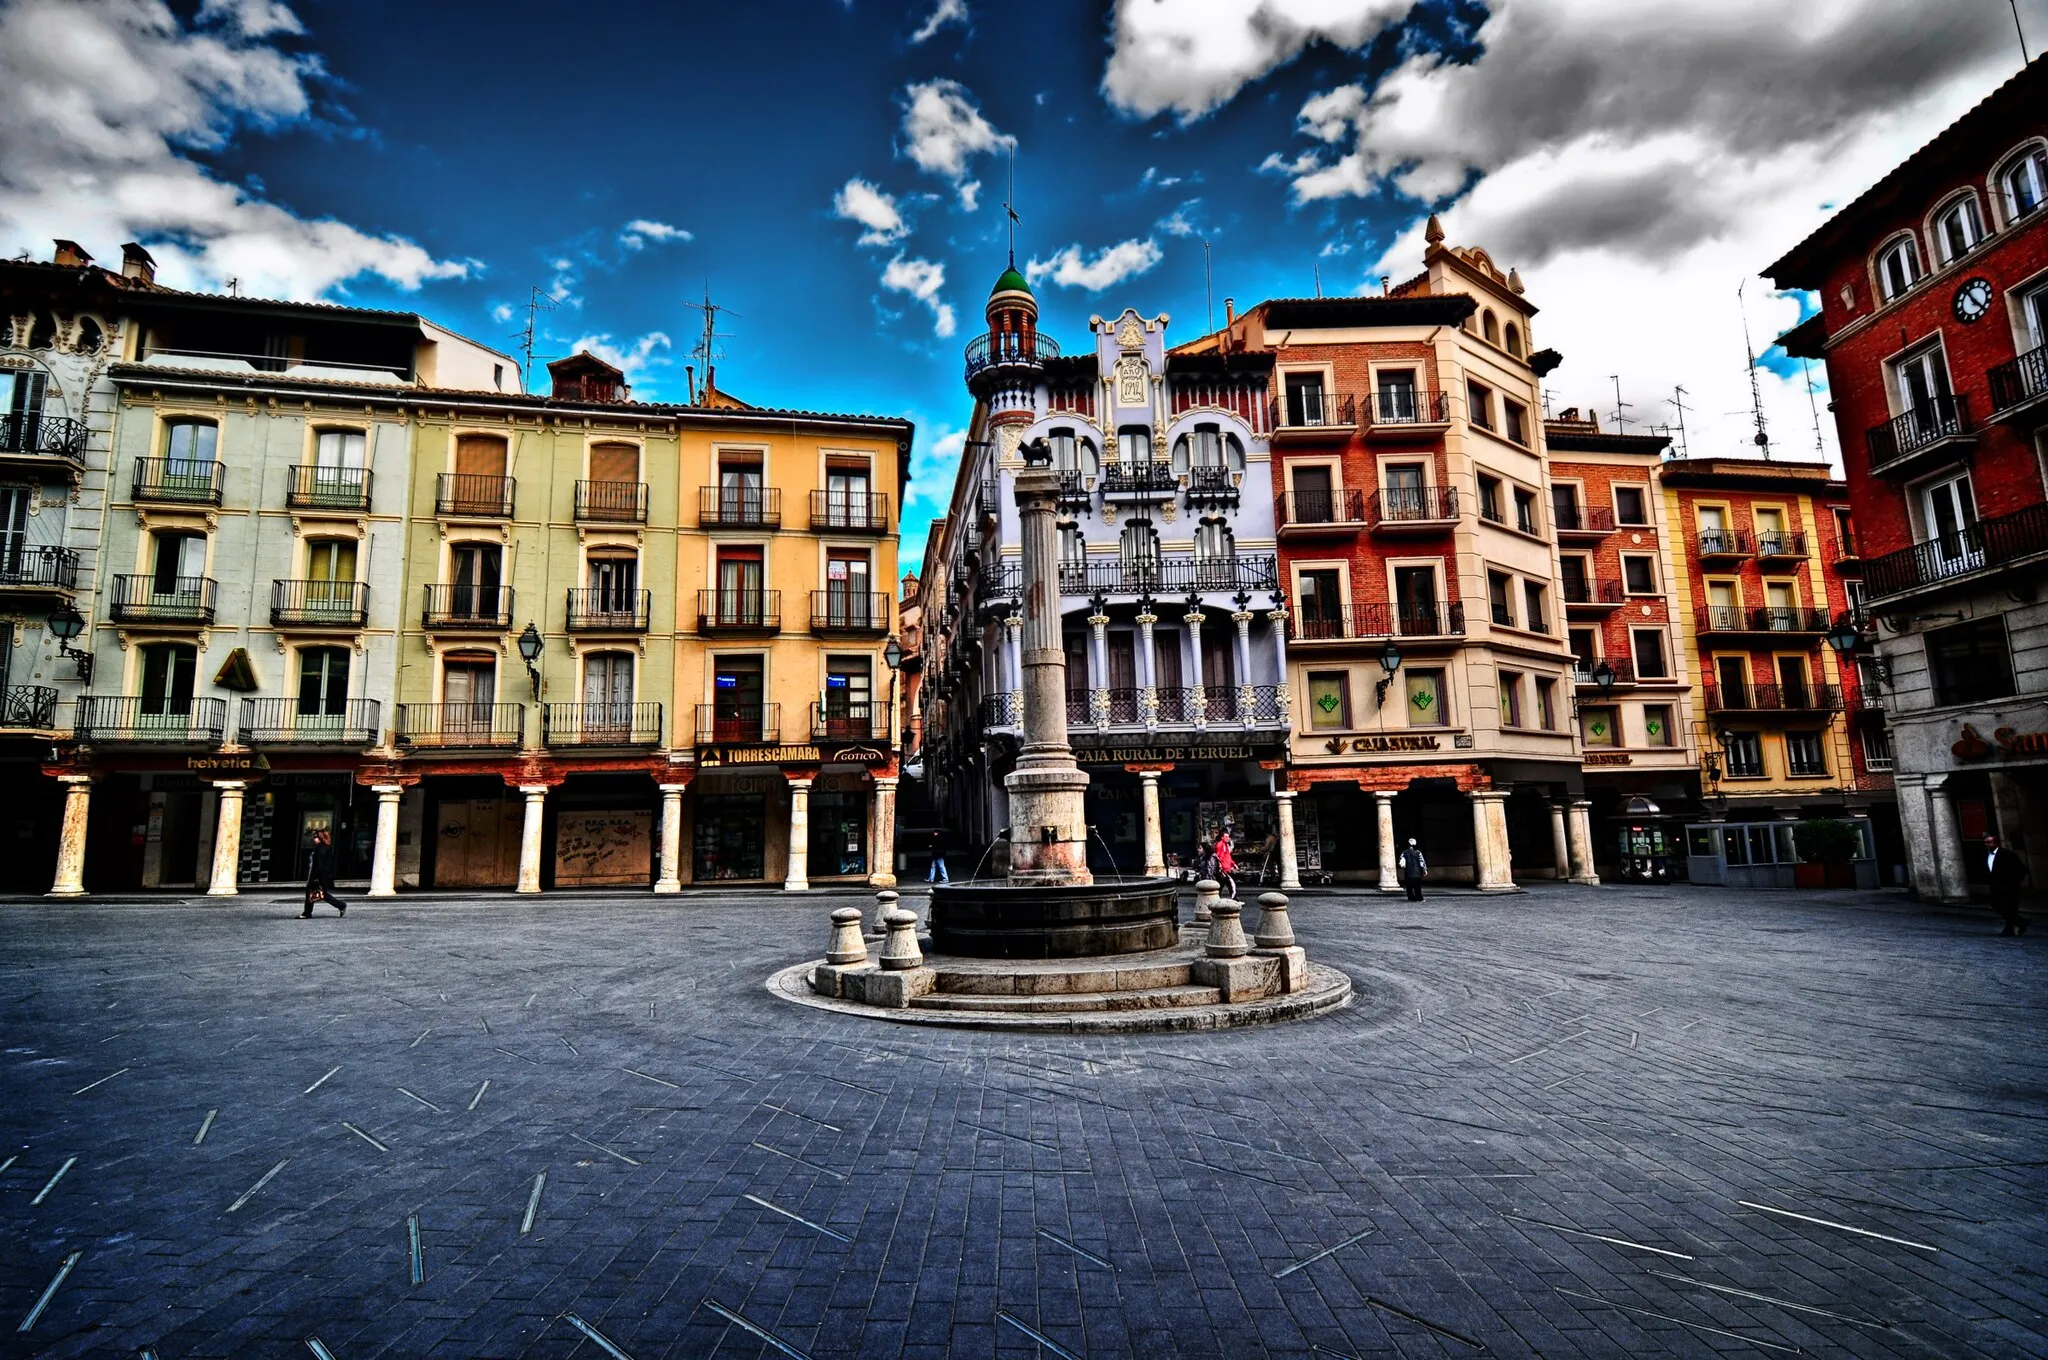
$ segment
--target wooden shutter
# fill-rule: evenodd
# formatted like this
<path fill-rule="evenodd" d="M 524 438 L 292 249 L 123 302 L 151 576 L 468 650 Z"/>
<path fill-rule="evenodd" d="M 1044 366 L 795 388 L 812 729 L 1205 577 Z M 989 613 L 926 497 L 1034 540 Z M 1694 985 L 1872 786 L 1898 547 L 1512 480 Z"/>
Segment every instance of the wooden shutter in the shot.
<path fill-rule="evenodd" d="M 504 439 L 488 436 L 461 436 L 457 439 L 455 472 L 462 474 L 501 477 L 506 474 L 506 445 Z"/>
<path fill-rule="evenodd" d="M 612 442 L 595 444 L 590 448 L 589 463 L 589 480 L 596 482 L 614 482 L 631 483 L 640 481 L 639 452 L 637 447 L 630 444 Z"/>

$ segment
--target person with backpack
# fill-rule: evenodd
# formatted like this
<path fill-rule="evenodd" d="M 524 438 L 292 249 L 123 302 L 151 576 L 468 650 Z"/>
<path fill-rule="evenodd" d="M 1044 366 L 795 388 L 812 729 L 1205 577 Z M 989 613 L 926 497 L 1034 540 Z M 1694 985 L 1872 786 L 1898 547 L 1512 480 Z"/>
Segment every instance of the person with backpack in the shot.
<path fill-rule="evenodd" d="M 1423 901 L 1422 883 L 1427 872 L 1426 860 L 1418 845 L 1416 839 L 1411 837 L 1397 859 L 1400 880 L 1405 887 L 1410 901 Z"/>

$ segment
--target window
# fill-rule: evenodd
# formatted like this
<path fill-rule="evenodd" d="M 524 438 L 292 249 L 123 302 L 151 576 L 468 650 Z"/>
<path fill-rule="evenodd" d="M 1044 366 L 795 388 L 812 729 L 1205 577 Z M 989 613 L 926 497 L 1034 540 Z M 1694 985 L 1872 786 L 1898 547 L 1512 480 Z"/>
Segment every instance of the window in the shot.
<path fill-rule="evenodd" d="M 2031 351 L 2048 345 L 2048 285 L 2042 285 L 2023 293 L 2020 300 L 2021 309 L 2026 329 L 2025 347 Z"/>
<path fill-rule="evenodd" d="M 1944 264 L 1953 262 L 1966 254 L 1982 240 L 1984 233 L 1974 197 L 1965 196 L 1955 200 L 1942 210 L 1936 218 L 1934 235 L 1938 253 Z"/>
<path fill-rule="evenodd" d="M 1551 496 L 1554 523 L 1560 530 L 1577 529 L 1583 527 L 1579 509 L 1579 488 L 1575 483 L 1552 483 Z"/>
<path fill-rule="evenodd" d="M 145 718 L 186 717 L 190 713 L 197 659 L 196 647 L 179 643 L 145 645 L 141 649 L 141 713 Z"/>
<path fill-rule="evenodd" d="M 1827 772 L 1822 734 L 1815 731 L 1790 731 L 1785 734 L 1788 775 L 1795 777 L 1825 776 Z"/>
<path fill-rule="evenodd" d="M 597 652 L 584 657 L 583 707 L 580 716 L 581 734 L 586 740 L 607 737 L 620 742 L 630 741 L 633 727 L 634 691 L 634 655 L 624 652 Z"/>
<path fill-rule="evenodd" d="M 1377 409 L 1374 418 L 1381 423 L 1413 423 L 1426 419 L 1418 405 L 1417 375 L 1414 369 L 1379 370 L 1377 377 Z"/>
<path fill-rule="evenodd" d="M 1348 674 L 1341 672 L 1327 673 L 1309 673 L 1308 680 L 1310 726 L 1312 730 L 1332 730 L 1349 728 Z"/>
<path fill-rule="evenodd" d="M 316 435 L 314 460 L 316 467 L 326 470 L 363 467 L 366 448 L 366 437 L 363 431 L 349 430 L 322 430 Z"/>
<path fill-rule="evenodd" d="M 1192 454 L 1192 465 L 1197 468 L 1221 469 L 1224 465 L 1222 436 L 1217 425 L 1210 423 L 1196 426 L 1190 435 Z"/>
<path fill-rule="evenodd" d="M 1880 250 L 1877 260 L 1878 283 L 1882 296 L 1887 300 L 1896 298 L 1911 288 L 1921 275 L 1920 259 L 1915 239 L 1909 235 L 1896 238 Z"/>
<path fill-rule="evenodd" d="M 1975 530 L 1976 518 L 1973 490 L 1969 474 L 1962 472 L 1930 483 L 1923 487 L 1920 496 L 1925 542 L 1933 546 L 1918 567 L 1930 576 L 1950 576 L 1977 569 L 1983 565 L 1982 542 Z"/>
<path fill-rule="evenodd" d="M 1062 522 L 1058 527 L 1061 571 L 1063 576 L 1073 577 L 1072 590 L 1085 591 L 1085 583 L 1078 578 L 1085 574 L 1085 540 L 1081 530 L 1075 522 Z M 1069 588 L 1067 582 L 1062 581 L 1063 590 Z"/>
<path fill-rule="evenodd" d="M 1615 708 L 1608 707 L 1583 707 L 1581 711 L 1582 741 L 1589 746 L 1612 747 L 1620 745 Z"/>
<path fill-rule="evenodd" d="M 1500 333 L 1497 319 L 1494 313 L 1489 309 L 1482 312 L 1482 334 L 1489 343 L 1498 344 L 1500 340 Z"/>
<path fill-rule="evenodd" d="M 1524 581 L 1525 618 L 1524 627 L 1529 631 L 1543 633 L 1548 631 L 1546 588 L 1543 584 L 1532 581 Z"/>
<path fill-rule="evenodd" d="M 1499 697 L 1501 722 L 1504 727 L 1517 728 L 1523 726 L 1522 673 L 1502 670 L 1499 674 Z"/>
<path fill-rule="evenodd" d="M 1287 517 L 1296 523 L 1331 523 L 1337 518 L 1332 468 L 1322 465 L 1290 467 L 1289 474 L 1292 491 L 1292 504 Z"/>
<path fill-rule="evenodd" d="M 1577 672 L 1581 678 L 1588 678 L 1597 663 L 1598 655 L 1595 643 L 1595 630 L 1588 628 L 1570 628 L 1568 632 L 1568 646 L 1575 659 Z"/>
<path fill-rule="evenodd" d="M 1937 705 L 1972 703 L 2016 694 L 2010 650 L 2002 619 L 1992 618 L 1941 629 L 1926 634 L 1926 649 Z"/>
<path fill-rule="evenodd" d="M 591 555 L 587 562 L 588 585 L 593 593 L 591 612 L 635 616 L 638 611 L 637 557 L 630 554 L 608 553 Z"/>
<path fill-rule="evenodd" d="M 204 535 L 157 531 L 152 534 L 153 559 L 152 594 L 159 596 L 187 596 L 195 608 L 203 591 L 207 541 Z M 168 602 L 156 601 L 160 605 Z"/>
<path fill-rule="evenodd" d="M 1512 608 L 1512 578 L 1505 573 L 1488 571 L 1488 585 L 1491 616 L 1493 624 L 1510 627 L 1515 626 Z"/>
<path fill-rule="evenodd" d="M 1505 431 L 1507 438 L 1516 443 L 1525 445 L 1529 443 L 1527 431 L 1527 408 L 1511 399 L 1503 399 Z"/>
<path fill-rule="evenodd" d="M 1647 745 L 1654 747 L 1670 747 L 1675 743 L 1672 728 L 1671 710 L 1670 706 L 1652 705 L 1643 707 L 1644 727 Z"/>
<path fill-rule="evenodd" d="M 721 742 L 760 742 L 767 736 L 763 703 L 764 683 L 764 664 L 762 656 L 718 656 L 714 664 L 713 738 Z"/>
<path fill-rule="evenodd" d="M 1158 535 L 1150 523 L 1143 520 L 1133 520 L 1127 524 L 1119 538 L 1119 551 L 1123 572 L 1127 578 L 1156 579 L 1160 564 Z"/>
<path fill-rule="evenodd" d="M 1149 465 L 1151 459 L 1152 443 L 1149 431 L 1143 427 L 1123 427 L 1118 434 L 1118 459 L 1125 468 Z"/>
<path fill-rule="evenodd" d="M 1498 479 L 1482 474 L 1477 477 L 1477 485 L 1480 513 L 1483 518 L 1498 523 L 1503 521 L 1501 494 L 1502 484 Z"/>
<path fill-rule="evenodd" d="M 1764 768 L 1760 738 L 1756 732 L 1727 732 L 1722 734 L 1728 769 L 1728 776 L 1736 778 L 1754 778 L 1763 776 Z"/>
<path fill-rule="evenodd" d="M 1658 629 L 1638 629 L 1632 631 L 1632 638 L 1636 677 L 1640 680 L 1662 680 L 1670 678 L 1666 660 L 1663 631 Z"/>
<path fill-rule="evenodd" d="M 1805 709 L 1811 699 L 1808 684 L 1806 660 L 1803 656 L 1784 656 L 1777 659 L 1776 666 L 1782 704 L 1789 710 Z"/>
<path fill-rule="evenodd" d="M 1287 424 L 1294 426 L 1319 426 L 1326 423 L 1323 378 L 1320 373 L 1288 373 L 1284 378 Z"/>
<path fill-rule="evenodd" d="M 1642 488 L 1618 486 L 1612 489 L 1617 523 L 1624 525 L 1647 525 L 1648 521 L 1645 492 Z"/>
<path fill-rule="evenodd" d="M 1523 357 L 1524 351 L 1521 333 L 1516 323 L 1510 322 L 1504 327 L 1505 347 L 1509 353 L 1519 359 Z"/>
<path fill-rule="evenodd" d="M 830 623 L 844 627 L 868 627 L 888 620 L 875 618 L 876 600 L 870 592 L 871 564 L 866 553 L 831 549 L 826 562 L 826 601 Z"/>
<path fill-rule="evenodd" d="M 1407 724 L 1411 727 L 1441 726 L 1448 725 L 1450 718 L 1444 700 L 1444 672 L 1440 669 L 1426 669 L 1404 668 Z"/>
<path fill-rule="evenodd" d="M 823 700 L 826 735 L 837 738 L 866 740 L 872 737 L 871 726 L 879 728 L 882 715 L 876 714 L 872 706 L 872 665 L 867 656 L 827 656 L 826 687 Z"/>
<path fill-rule="evenodd" d="M 2044 201 L 2048 201 L 2048 153 L 2036 145 L 2015 159 L 1999 177 L 1999 186 L 2002 193 L 2008 222 L 2016 221 L 2029 215 L 2040 208 Z"/>
<path fill-rule="evenodd" d="M 1233 531 L 1223 517 L 1205 516 L 1200 522 L 1195 537 L 1197 589 L 1230 591 L 1235 588 L 1235 548 Z"/>
<path fill-rule="evenodd" d="M 1621 559 L 1626 592 L 1632 595 L 1653 595 L 1657 593 L 1657 588 L 1653 562 L 1653 558 L 1645 555 L 1624 555 Z"/>
<path fill-rule="evenodd" d="M 501 549 L 499 545 L 464 543 L 450 546 L 451 589 L 448 593 L 448 613 L 451 617 L 496 618 L 510 602 L 501 600 Z"/>
<path fill-rule="evenodd" d="M 1468 407 L 1470 420 L 1481 427 L 1490 430 L 1494 428 L 1492 409 L 1492 394 L 1489 388 L 1479 383 L 1468 381 Z"/>
<path fill-rule="evenodd" d="M 758 548 L 719 548 L 717 557 L 716 622 L 724 626 L 759 626 L 765 621 L 766 597 L 763 590 L 764 570 L 762 550 Z"/>
<path fill-rule="evenodd" d="M 298 726 L 321 726 L 324 718 L 332 726 L 346 714 L 349 684 L 351 649 L 343 647 L 303 648 L 299 653 L 299 680 L 295 710 Z"/>
<path fill-rule="evenodd" d="M 1771 556 L 1783 554 L 1787 548 L 1784 511 L 1774 508 L 1756 508 L 1753 512 L 1753 520 L 1757 549 L 1760 555 Z"/>
<path fill-rule="evenodd" d="M 1557 726 L 1556 690 L 1557 682 L 1553 677 L 1538 677 L 1535 682 L 1539 726 L 1547 731 L 1555 731 Z"/>
<path fill-rule="evenodd" d="M 1862 726 L 1860 736 L 1865 768 L 1874 772 L 1890 771 L 1893 767 L 1893 753 L 1887 728 L 1880 723 L 1870 722 Z"/>
<path fill-rule="evenodd" d="M 1514 493 L 1517 526 L 1521 532 L 1534 536 L 1540 533 L 1536 509 L 1536 494 L 1526 489 L 1517 488 Z"/>
<path fill-rule="evenodd" d="M 1425 469 L 1421 463 L 1400 463 L 1384 465 L 1385 485 L 1380 516 L 1386 520 L 1431 518 L 1425 495 Z"/>
<path fill-rule="evenodd" d="M 1855 548 L 1855 539 L 1852 520 L 1848 511 L 1835 506 L 1831 511 L 1835 534 L 1835 554 L 1837 558 L 1854 557 L 1858 555 Z"/>
<path fill-rule="evenodd" d="M 495 695 L 495 660 L 476 654 L 452 654 L 443 661 L 443 705 L 441 727 L 444 733 L 460 733 L 464 731 L 490 732 L 493 726 Z"/>
<path fill-rule="evenodd" d="M 1589 570 L 1589 559 L 1582 556 L 1560 556 L 1561 585 L 1566 603 L 1586 603 L 1591 599 Z"/>
<path fill-rule="evenodd" d="M 1340 572 L 1334 568 L 1300 571 L 1297 580 L 1302 637 L 1310 639 L 1342 638 L 1345 634 Z"/>
<path fill-rule="evenodd" d="M 1397 566 L 1394 571 L 1394 590 L 1395 602 L 1400 613 L 1399 626 L 1403 635 L 1435 635 L 1443 632 L 1446 624 L 1441 620 L 1438 605 L 1436 568 L 1428 566 Z"/>
<path fill-rule="evenodd" d="M 763 522 L 765 510 L 762 467 L 759 454 L 753 452 L 721 453 L 719 460 L 719 522 L 726 524 L 758 524 Z"/>
<path fill-rule="evenodd" d="M 178 420 L 166 423 L 165 457 L 166 461 L 160 480 L 167 488 L 178 487 L 188 480 L 193 484 L 186 489 L 211 490 L 216 455 L 218 427 L 211 421 Z"/>
<path fill-rule="evenodd" d="M 1053 466 L 1056 470 L 1068 472 L 1079 471 L 1078 460 L 1078 444 L 1072 428 L 1057 428 L 1048 432 L 1048 443 L 1053 456 Z"/>
<path fill-rule="evenodd" d="M 870 499 L 870 469 L 865 463 L 857 464 L 849 461 L 829 464 L 826 471 L 827 522 L 830 527 L 860 529 L 874 526 L 875 517 Z M 636 455 L 638 451 L 629 446 L 623 446 Z M 597 451 L 593 450 L 593 471 Z"/>

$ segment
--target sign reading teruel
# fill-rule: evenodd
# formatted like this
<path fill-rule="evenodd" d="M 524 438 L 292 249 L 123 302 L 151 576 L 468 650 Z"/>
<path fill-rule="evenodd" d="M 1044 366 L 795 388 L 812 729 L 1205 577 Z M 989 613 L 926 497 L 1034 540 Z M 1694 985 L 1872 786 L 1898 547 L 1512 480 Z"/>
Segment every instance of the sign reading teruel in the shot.
<path fill-rule="evenodd" d="M 882 750 L 869 746 L 826 747 L 804 744 L 766 746 L 704 746 L 697 749 L 697 762 L 700 767 L 715 767 L 741 765 L 759 765 L 841 763 L 872 765 L 886 764 L 889 755 Z"/>
<path fill-rule="evenodd" d="M 1257 745 L 1247 744 L 1243 733 L 1192 734 L 1181 732 L 1148 740 L 1127 733 L 1111 736 L 1082 732 L 1070 733 L 1070 742 L 1078 758 L 1089 764 L 1159 761 L 1206 760 L 1244 760 L 1261 759 L 1277 754 L 1284 744 L 1279 738 Z"/>

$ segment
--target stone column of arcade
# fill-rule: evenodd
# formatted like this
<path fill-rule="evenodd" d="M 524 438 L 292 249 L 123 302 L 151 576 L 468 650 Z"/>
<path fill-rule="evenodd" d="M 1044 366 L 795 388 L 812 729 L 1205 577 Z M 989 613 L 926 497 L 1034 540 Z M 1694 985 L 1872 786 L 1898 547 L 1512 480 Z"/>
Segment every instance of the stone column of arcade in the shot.
<path fill-rule="evenodd" d="M 524 815 L 516 891 L 523 894 L 537 894 L 541 892 L 541 855 L 543 836 L 544 801 L 548 791 L 545 785 L 519 786 L 525 798 Z"/>
<path fill-rule="evenodd" d="M 1276 790 L 1274 796 L 1276 801 L 1278 830 L 1278 851 L 1281 861 L 1281 887 L 1283 891 L 1293 891 L 1301 888 L 1299 873 L 1294 812 L 1294 802 L 1298 792 L 1289 790 Z"/>
<path fill-rule="evenodd" d="M 789 842 L 784 890 L 790 892 L 808 891 L 808 796 L 813 782 L 810 778 L 792 777 L 788 779 L 790 791 Z"/>
<path fill-rule="evenodd" d="M 874 781 L 873 816 L 874 832 L 873 836 L 874 852 L 870 885 L 878 889 L 896 888 L 897 881 L 894 869 L 894 855 L 895 807 L 898 778 L 894 776 L 877 776 Z"/>
<path fill-rule="evenodd" d="M 1159 794 L 1160 771 L 1155 769 L 1140 769 L 1143 828 L 1144 861 L 1143 874 L 1148 877 L 1159 877 L 1165 874 Z"/>
<path fill-rule="evenodd" d="M 1549 804 L 1553 845 L 1554 877 L 1560 880 L 1568 880 L 1571 874 L 1571 864 L 1566 825 L 1565 804 L 1554 799 Z"/>
<path fill-rule="evenodd" d="M 1402 892 L 1398 869 L 1398 851 L 1396 843 L 1393 814 L 1393 804 L 1398 793 L 1388 790 L 1373 791 L 1376 804 L 1379 856 L 1379 890 L 1383 892 Z"/>
<path fill-rule="evenodd" d="M 1056 474 L 1048 467 L 1030 466 L 1015 477 L 1015 493 L 1022 522 L 1023 574 L 1023 740 L 1017 764 L 1004 781 L 1009 794 L 1012 840 L 1010 880 L 1019 884 L 1089 884 L 1084 795 L 1090 779 L 1078 766 L 1068 741 L 1063 637 L 1056 569 Z"/>
<path fill-rule="evenodd" d="M 90 793 L 93 776 L 84 774 L 58 775 L 59 782 L 64 785 L 65 797 L 56 869 L 49 897 L 79 897 L 85 895 L 82 879 L 89 822 Z"/>
<path fill-rule="evenodd" d="M 213 859 L 208 891 L 209 896 L 238 896 L 238 877 L 244 792 L 247 786 L 245 781 L 222 781 L 215 784 L 219 794 L 218 828 L 215 835 Z"/>
<path fill-rule="evenodd" d="M 662 796 L 662 814 L 660 832 L 658 876 L 654 889 L 657 894 L 677 894 L 681 887 L 679 873 L 682 813 L 682 797 L 688 785 L 680 783 L 665 783 L 658 786 Z"/>
<path fill-rule="evenodd" d="M 396 859 L 400 806 L 404 790 L 402 785 L 373 785 L 373 789 L 378 799 L 378 804 L 374 836 L 371 881 L 368 896 L 372 898 L 396 897 Z"/>
<path fill-rule="evenodd" d="M 1469 794 L 1473 809 L 1475 845 L 1476 888 L 1482 892 L 1515 891 L 1505 813 L 1507 792 L 1499 790 L 1475 790 Z"/>
<path fill-rule="evenodd" d="M 1959 830 L 1950 795 L 1945 785 L 1929 782 L 1927 788 L 1940 898 L 1945 904 L 1969 901 L 1968 885 L 1965 879 Z"/>
<path fill-rule="evenodd" d="M 1584 885 L 1598 885 L 1600 880 L 1593 862 L 1592 839 L 1590 821 L 1590 799 L 1575 799 L 1570 803 L 1568 825 L 1571 877 L 1572 882 Z"/>

